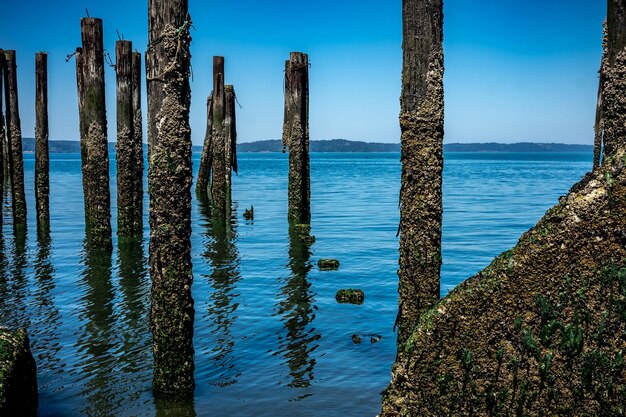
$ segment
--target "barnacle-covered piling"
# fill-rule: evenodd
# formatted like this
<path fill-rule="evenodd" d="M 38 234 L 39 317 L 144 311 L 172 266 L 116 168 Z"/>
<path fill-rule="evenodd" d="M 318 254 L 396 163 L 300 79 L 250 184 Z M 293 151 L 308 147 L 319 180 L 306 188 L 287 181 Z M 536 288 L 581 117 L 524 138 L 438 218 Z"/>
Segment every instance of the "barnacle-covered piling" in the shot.
<path fill-rule="evenodd" d="M 143 136 L 141 96 L 141 53 L 136 51 L 132 53 L 132 95 L 133 117 L 133 141 L 134 157 L 133 164 L 134 168 L 135 184 L 133 188 L 133 207 L 135 236 L 140 238 L 143 234 L 143 178 L 144 171 Z"/>
<path fill-rule="evenodd" d="M 402 166 L 400 200 L 400 217 L 399 234 L 400 238 L 399 281 L 399 308 L 397 320 L 398 342 L 403 343 L 417 323 L 422 312 L 434 305 L 439 298 L 440 287 L 442 215 L 443 126 L 444 120 L 443 74 L 444 68 L 442 43 L 443 39 L 443 5 L 441 0 L 403 0 L 403 47 L 404 59 L 403 66 L 400 122 L 401 128 L 401 158 Z"/>
<path fill-rule="evenodd" d="M 194 390 L 194 358 L 193 337 L 194 307 L 191 292 L 192 278 L 191 247 L 191 132 L 189 122 L 189 111 L 191 95 L 189 82 L 191 57 L 190 50 L 191 37 L 189 32 L 191 25 L 187 0 L 149 0 L 149 43 L 146 55 L 146 70 L 148 85 L 149 183 L 150 205 L 150 272 L 152 281 L 150 322 L 153 339 L 153 356 L 154 360 L 153 391 L 157 396 L 177 398 L 191 396 Z"/>
<path fill-rule="evenodd" d="M 196 185 L 196 193 L 200 196 L 206 197 L 208 194 L 210 182 L 212 159 L 212 148 L 211 143 L 213 119 L 212 118 L 212 95 L 207 96 L 207 116 L 206 129 L 201 158 Z"/>
<path fill-rule="evenodd" d="M 47 53 L 41 52 L 36 54 L 36 116 L 35 139 L 36 143 L 35 152 L 35 194 L 38 231 L 44 233 L 49 229 L 49 160 L 48 139 L 49 135 L 48 120 L 48 97 L 47 74 Z"/>
<path fill-rule="evenodd" d="M 308 72 L 309 66 L 308 55 L 300 52 L 292 52 L 289 59 L 285 65 L 285 101 L 283 135 L 283 153 L 288 148 L 289 156 L 288 211 L 288 217 L 291 222 L 300 223 L 309 223 L 311 218 L 310 206 L 309 129 L 309 81 Z"/>
<path fill-rule="evenodd" d="M 82 47 L 77 49 L 75 57 L 76 61 L 78 100 L 79 106 L 81 153 L 86 231 L 92 245 L 105 249 L 112 250 L 110 211 L 109 166 L 105 97 L 103 31 L 102 19 L 88 17 L 81 20 Z"/>
<path fill-rule="evenodd" d="M 11 181 L 12 204 L 14 227 L 26 230 L 27 210 L 24 187 L 24 172 L 22 148 L 22 139 L 21 124 L 19 114 L 17 74 L 16 54 L 14 50 L 5 50 L 4 53 L 5 64 L 4 69 L 4 76 L 6 119 L 6 134 L 8 139 L 9 149 L 9 170 Z"/>
<path fill-rule="evenodd" d="M 230 195 L 232 180 L 232 172 L 233 170 L 236 174 L 238 169 L 236 147 L 237 140 L 236 119 L 236 97 L 235 90 L 233 85 L 225 85 L 225 118 L 224 122 L 225 126 L 225 143 L 224 150 L 226 183 L 227 191 Z"/>
<path fill-rule="evenodd" d="M 226 98 L 224 80 L 224 57 L 218 56 L 214 56 L 213 63 L 212 124 L 211 145 L 211 176 L 210 193 L 213 210 L 226 216 L 228 193 L 226 177 L 227 177 L 227 171 L 225 154 L 226 138 L 226 127 L 225 123 L 226 105 Z"/>
<path fill-rule="evenodd" d="M 141 209 L 137 210 L 139 178 L 141 178 L 141 174 L 138 170 L 138 159 L 143 159 L 143 153 L 141 149 L 141 142 L 138 147 L 135 140 L 142 138 L 135 135 L 135 106 L 133 94 L 133 67 L 132 42 L 119 39 L 116 43 L 116 85 L 117 107 L 117 141 L 116 145 L 117 177 L 118 235 L 124 238 L 133 238 L 140 237 L 142 233 Z"/>

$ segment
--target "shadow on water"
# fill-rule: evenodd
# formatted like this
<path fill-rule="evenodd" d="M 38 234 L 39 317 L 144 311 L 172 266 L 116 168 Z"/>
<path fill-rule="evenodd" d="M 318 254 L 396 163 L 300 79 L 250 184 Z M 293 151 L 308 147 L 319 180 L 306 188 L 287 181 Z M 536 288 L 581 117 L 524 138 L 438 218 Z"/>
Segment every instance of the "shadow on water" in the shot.
<path fill-rule="evenodd" d="M 142 393 L 138 387 L 148 387 L 152 378 L 151 368 L 145 365 L 151 362 L 151 343 L 148 316 L 149 312 L 150 292 L 147 259 L 144 253 L 144 241 L 139 239 L 121 239 L 118 244 L 119 282 L 121 297 L 119 304 L 119 319 L 117 324 L 121 342 L 117 347 L 116 354 L 119 358 L 118 369 L 123 379 L 123 385 L 137 387 L 134 391 L 130 392 L 125 402 L 133 402 L 138 400 Z"/>
<path fill-rule="evenodd" d="M 154 404 L 156 411 L 155 417 L 196 417 L 195 404 L 193 400 L 181 401 L 172 401 L 164 399 L 154 398 Z"/>
<path fill-rule="evenodd" d="M 311 355 L 319 346 L 317 342 L 321 337 L 318 331 L 312 326 L 317 308 L 314 304 L 315 300 L 308 277 L 309 272 L 312 267 L 310 245 L 307 241 L 309 232 L 290 223 L 289 230 L 289 267 L 292 273 L 285 280 L 280 290 L 279 301 L 275 315 L 280 316 L 285 331 L 279 334 L 279 351 L 275 354 L 283 356 L 289 369 L 290 380 L 288 386 L 292 388 L 308 388 L 314 380 L 314 370 L 317 360 Z M 310 395 L 305 394 L 296 399 L 302 399 Z"/>
<path fill-rule="evenodd" d="M 37 252 L 34 265 L 35 285 L 33 296 L 33 322 L 29 330 L 33 353 L 38 364 L 38 377 L 39 383 L 42 388 L 51 383 L 51 378 L 58 378 L 65 366 L 61 359 L 60 354 L 62 344 L 57 330 L 62 326 L 62 318 L 55 303 L 54 291 L 56 287 L 54 275 L 55 270 L 51 258 L 51 240 L 47 229 L 40 229 L 37 240 Z"/>
<path fill-rule="evenodd" d="M 114 350 L 119 342 L 113 338 L 118 334 L 115 323 L 114 310 L 114 303 L 115 293 L 111 282 L 112 270 L 112 257 L 110 252 L 92 247 L 85 238 L 83 257 L 84 270 L 80 284 L 83 291 L 82 297 L 77 301 L 80 306 L 79 320 L 83 323 L 77 342 L 78 364 L 82 389 L 81 394 L 86 400 L 85 407 L 82 411 L 82 415 L 114 415 L 120 404 L 120 398 L 115 393 L 117 371 Z"/>
<path fill-rule="evenodd" d="M 212 364 L 209 369 L 208 380 L 210 384 L 223 387 L 237 383 L 241 373 L 237 366 L 237 360 L 235 354 L 235 338 L 230 330 L 237 318 L 237 310 L 239 305 L 236 301 L 239 295 L 237 291 L 237 285 L 241 278 L 239 253 L 236 245 L 237 239 L 237 225 L 236 210 L 228 209 L 230 215 L 227 217 L 211 209 L 211 205 L 208 199 L 199 197 L 198 201 L 201 215 L 206 222 L 205 238 L 206 250 L 203 255 L 207 260 L 211 268 L 212 272 L 206 276 L 210 283 L 213 290 L 208 301 L 206 321 L 209 325 L 211 334 L 215 337 L 214 347 L 210 350 L 209 354 Z M 226 207 L 232 207 L 229 199 Z"/>

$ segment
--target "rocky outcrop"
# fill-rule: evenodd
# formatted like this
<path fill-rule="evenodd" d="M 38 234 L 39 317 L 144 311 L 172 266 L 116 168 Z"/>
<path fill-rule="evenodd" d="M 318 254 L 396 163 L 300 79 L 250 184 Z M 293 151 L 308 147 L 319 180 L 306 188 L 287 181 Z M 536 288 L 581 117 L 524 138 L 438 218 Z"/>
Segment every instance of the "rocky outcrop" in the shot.
<path fill-rule="evenodd" d="M 0 328 L 0 415 L 7 417 L 23 417 L 36 415 L 38 402 L 37 395 L 36 365 L 29 347 L 29 341 L 25 331 L 21 330 L 12 332 L 4 328 Z"/>
<path fill-rule="evenodd" d="M 597 416 L 622 415 L 626 412 L 626 170 L 626 149 L 622 146 L 598 168 L 584 178 L 528 232 L 524 234 L 513 249 L 498 256 L 487 268 L 465 282 L 420 317 L 419 323 L 399 349 L 398 360 L 393 369 L 392 382 L 383 395 L 383 416 L 475 415 L 494 416 L 522 415 L 527 416 L 552 415 Z"/>

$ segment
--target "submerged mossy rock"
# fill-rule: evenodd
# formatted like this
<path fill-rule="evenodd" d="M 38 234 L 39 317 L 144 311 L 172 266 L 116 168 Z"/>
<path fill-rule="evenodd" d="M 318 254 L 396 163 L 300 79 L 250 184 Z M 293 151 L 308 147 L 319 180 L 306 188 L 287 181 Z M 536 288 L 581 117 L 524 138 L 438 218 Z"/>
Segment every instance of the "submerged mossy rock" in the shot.
<path fill-rule="evenodd" d="M 4 328 L 0 328 L 0 416 L 12 417 L 23 416 L 35 416 L 37 412 L 38 399 L 37 395 L 36 365 L 29 347 L 29 341 L 25 331 L 21 330 L 12 332 Z"/>
<path fill-rule="evenodd" d="M 321 259 L 319 260 L 318 261 L 318 267 L 322 270 L 335 270 L 339 268 L 340 264 L 338 260 L 332 259 Z"/>
<path fill-rule="evenodd" d="M 529 231 L 522 236 L 515 248 L 499 256 L 484 270 L 460 285 L 432 309 L 423 314 L 418 325 L 399 350 L 390 385 L 383 394 L 382 416 L 510 416 L 569 415 L 573 416 L 626 415 L 626 226 L 626 154 L 622 148 L 581 181 Z"/>
<path fill-rule="evenodd" d="M 363 291 L 358 289 L 340 289 L 336 294 L 336 298 L 337 302 L 342 303 L 363 304 L 365 296 Z"/>

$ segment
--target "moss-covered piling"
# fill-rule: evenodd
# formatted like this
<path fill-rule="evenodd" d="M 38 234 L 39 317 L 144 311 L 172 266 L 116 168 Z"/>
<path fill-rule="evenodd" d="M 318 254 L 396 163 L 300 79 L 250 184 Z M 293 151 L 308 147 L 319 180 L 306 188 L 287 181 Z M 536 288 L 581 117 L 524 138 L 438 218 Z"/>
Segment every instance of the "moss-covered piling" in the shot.
<path fill-rule="evenodd" d="M 288 148 L 289 156 L 288 211 L 289 221 L 299 223 L 309 223 L 311 218 L 310 205 L 309 112 L 309 66 L 308 55 L 300 52 L 292 52 L 289 59 L 285 65 L 285 101 L 283 135 L 283 153 Z"/>
<path fill-rule="evenodd" d="M 207 96 L 207 118 L 205 135 L 202 152 L 197 181 L 196 182 L 196 194 L 205 198 L 208 196 L 210 182 L 212 159 L 212 147 L 211 143 L 213 119 L 212 118 L 213 113 L 212 106 L 212 95 Z"/>
<path fill-rule="evenodd" d="M 22 148 L 22 139 L 21 124 L 19 114 L 17 71 L 16 55 L 15 51 L 5 49 L 4 54 L 5 61 L 4 74 L 5 102 L 6 110 L 6 134 L 8 139 L 9 149 L 9 170 L 11 181 L 12 204 L 14 227 L 26 229 L 27 211 L 24 187 L 24 172 Z"/>
<path fill-rule="evenodd" d="M 4 55 L 4 51 L 0 48 L 0 196 L 4 196 L 5 190 L 6 169 L 5 158 L 6 149 L 5 148 L 6 133 L 5 126 L 5 119 L 3 111 L 4 88 L 4 70 L 5 64 Z M 2 222 L 2 210 L 0 210 L 0 222 Z"/>
<path fill-rule="evenodd" d="M 133 188 L 133 207 L 135 236 L 140 238 L 143 234 L 143 192 L 144 168 L 143 135 L 142 111 L 141 100 L 141 84 L 142 80 L 141 75 L 142 68 L 141 61 L 141 53 L 136 51 L 132 53 L 132 95 L 133 117 L 133 138 L 134 160 L 133 162 L 135 179 L 135 184 Z"/>
<path fill-rule="evenodd" d="M 213 70 L 212 119 L 211 152 L 211 178 L 210 193 L 213 210 L 226 216 L 228 194 L 227 179 L 227 171 L 225 154 L 226 140 L 226 127 L 225 123 L 226 107 L 226 98 L 224 80 L 224 57 L 216 56 L 213 59 Z"/>
<path fill-rule="evenodd" d="M 103 31 L 102 20 L 97 18 L 81 18 L 81 27 L 82 47 L 77 49 L 75 57 L 76 61 L 78 100 L 79 106 L 81 153 L 84 198 L 85 204 L 85 219 L 87 236 L 95 247 L 112 250 L 110 211 L 109 166 L 105 97 Z"/>
<path fill-rule="evenodd" d="M 47 74 L 47 53 L 41 52 L 36 54 L 35 60 L 36 64 L 36 109 L 35 146 L 35 194 L 38 231 L 45 233 L 49 226 L 49 159 L 48 140 L 49 136 L 48 121 L 48 97 Z"/>
<path fill-rule="evenodd" d="M 136 189 L 139 185 L 138 177 L 141 178 L 141 174 L 138 170 L 138 159 L 144 158 L 140 143 L 137 147 L 136 140 L 142 138 L 135 135 L 135 105 L 133 94 L 133 69 L 132 42 L 119 39 L 116 43 L 116 86 L 117 108 L 117 141 L 116 145 L 117 177 L 118 235 L 124 238 L 136 238 L 142 235 L 142 213 L 138 206 L 139 197 L 138 193 L 141 189 Z"/>
<path fill-rule="evenodd" d="M 400 124 L 401 128 L 401 158 L 402 166 L 400 200 L 400 219 L 399 234 L 400 238 L 399 281 L 399 308 L 397 322 L 398 342 L 403 343 L 419 320 L 421 313 L 435 304 L 439 298 L 440 287 L 442 214 L 443 127 L 444 117 L 443 86 L 443 1 L 405 0 L 403 4 L 403 67 Z"/>
<path fill-rule="evenodd" d="M 233 169 L 237 174 L 237 159 L 236 146 L 237 140 L 236 117 L 236 97 L 235 90 L 233 85 L 225 85 L 225 142 L 224 153 L 226 173 L 225 171 L 227 192 L 230 193 L 232 180 L 232 173 Z"/>
<path fill-rule="evenodd" d="M 25 417 L 37 415 L 38 396 L 36 373 L 36 365 L 30 350 L 28 338 L 25 331 L 21 330 L 13 332 L 0 327 L 0 415 L 7 417 Z"/>
<path fill-rule="evenodd" d="M 191 134 L 189 122 L 190 92 L 189 78 L 191 57 L 190 48 L 191 37 L 189 32 L 191 25 L 187 0 L 149 0 L 149 44 L 146 56 L 146 69 L 148 85 L 149 183 L 150 205 L 150 272 L 152 281 L 150 322 L 153 339 L 153 356 L 154 360 L 153 391 L 159 397 L 187 397 L 194 394 L 194 359 L 193 336 L 194 308 L 191 294 L 192 276 L 191 249 Z"/>

